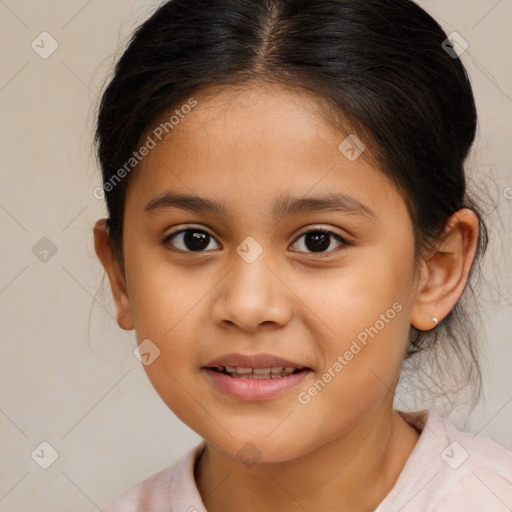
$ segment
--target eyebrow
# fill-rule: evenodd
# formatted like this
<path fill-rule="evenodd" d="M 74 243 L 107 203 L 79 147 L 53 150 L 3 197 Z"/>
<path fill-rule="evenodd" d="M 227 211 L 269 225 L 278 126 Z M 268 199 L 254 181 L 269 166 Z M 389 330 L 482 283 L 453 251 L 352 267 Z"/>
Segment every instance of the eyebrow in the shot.
<path fill-rule="evenodd" d="M 371 220 L 376 220 L 376 213 L 356 199 L 343 193 L 328 193 L 311 197 L 298 198 L 290 196 L 280 196 L 273 206 L 272 212 L 274 219 L 305 213 L 324 211 L 339 211 L 349 214 L 367 217 Z M 226 202 L 173 192 L 166 192 L 150 201 L 143 210 L 147 213 L 173 208 L 183 209 L 200 213 L 211 213 L 223 217 L 230 217 L 230 210 Z"/>

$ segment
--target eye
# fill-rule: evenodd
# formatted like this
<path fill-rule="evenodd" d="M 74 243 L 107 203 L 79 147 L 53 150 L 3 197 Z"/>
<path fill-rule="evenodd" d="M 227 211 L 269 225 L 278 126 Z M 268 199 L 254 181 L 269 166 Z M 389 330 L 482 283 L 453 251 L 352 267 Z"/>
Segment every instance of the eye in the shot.
<path fill-rule="evenodd" d="M 166 237 L 162 242 L 163 246 L 171 245 L 177 248 L 177 250 L 185 252 L 204 252 L 210 244 L 210 242 L 214 240 L 213 236 L 201 229 L 192 227 L 187 229 L 181 230 L 173 233 Z M 214 250 L 217 247 L 213 247 Z"/>
<path fill-rule="evenodd" d="M 334 238 L 341 246 L 344 245 L 351 245 L 339 235 L 331 231 L 320 229 L 314 229 L 302 234 L 297 240 L 304 238 L 304 241 L 298 244 L 299 246 L 304 247 L 313 253 L 318 253 L 333 252 L 335 249 L 326 250 L 331 247 Z M 302 250 L 300 248 L 298 252 Z"/>

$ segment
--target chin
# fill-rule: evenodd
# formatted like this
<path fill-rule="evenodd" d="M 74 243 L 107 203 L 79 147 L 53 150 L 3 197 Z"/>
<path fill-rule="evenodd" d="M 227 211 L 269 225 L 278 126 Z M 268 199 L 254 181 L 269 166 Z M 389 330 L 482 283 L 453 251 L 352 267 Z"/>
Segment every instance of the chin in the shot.
<path fill-rule="evenodd" d="M 265 428 L 265 432 L 255 432 L 248 427 L 243 437 L 236 435 L 236 431 L 232 431 L 233 437 L 223 431 L 217 432 L 213 435 L 206 435 L 200 434 L 207 443 L 230 458 L 236 459 L 250 468 L 257 463 L 280 463 L 289 462 L 307 454 L 322 445 L 323 441 L 313 436 L 310 444 L 302 444 L 292 436 L 292 432 L 283 431 L 280 436 L 275 433 L 268 434 L 273 430 Z M 304 435 L 303 429 L 292 429 L 297 434 L 302 431 Z M 302 438 L 300 442 L 304 443 L 307 439 Z"/>

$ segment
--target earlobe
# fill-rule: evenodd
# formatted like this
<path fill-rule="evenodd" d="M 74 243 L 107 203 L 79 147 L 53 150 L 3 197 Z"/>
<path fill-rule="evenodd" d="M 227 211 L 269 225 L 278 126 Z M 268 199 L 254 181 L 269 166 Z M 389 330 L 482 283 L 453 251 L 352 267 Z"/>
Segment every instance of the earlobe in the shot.
<path fill-rule="evenodd" d="M 419 282 L 417 290 L 416 300 L 412 309 L 411 324 L 417 329 L 425 331 L 435 328 L 451 311 L 461 296 L 467 283 L 471 267 L 475 256 L 479 231 L 478 218 L 474 212 L 468 209 L 461 209 L 456 212 L 448 219 L 443 236 L 429 260 L 422 266 L 422 278 Z"/>
<path fill-rule="evenodd" d="M 124 274 L 119 261 L 114 255 L 106 222 L 106 219 L 99 219 L 96 223 L 93 229 L 95 250 L 97 255 L 103 266 L 109 278 L 112 292 L 117 311 L 117 321 L 120 327 L 125 330 L 130 330 L 134 329 L 134 325 Z"/>

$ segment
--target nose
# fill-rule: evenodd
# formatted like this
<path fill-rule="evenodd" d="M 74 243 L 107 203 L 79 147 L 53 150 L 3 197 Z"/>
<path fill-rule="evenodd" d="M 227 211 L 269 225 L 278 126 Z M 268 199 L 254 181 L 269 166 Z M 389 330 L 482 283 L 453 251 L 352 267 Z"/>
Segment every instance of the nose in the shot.
<path fill-rule="evenodd" d="M 256 261 L 249 263 L 237 256 L 232 268 L 217 290 L 217 296 L 212 311 L 212 321 L 224 327 L 229 326 L 236 326 L 240 329 L 247 332 L 253 332 L 264 326 L 273 327 L 281 327 L 287 324 L 292 316 L 292 293 L 279 277 L 279 272 L 269 267 L 266 258 L 262 255 Z"/>

